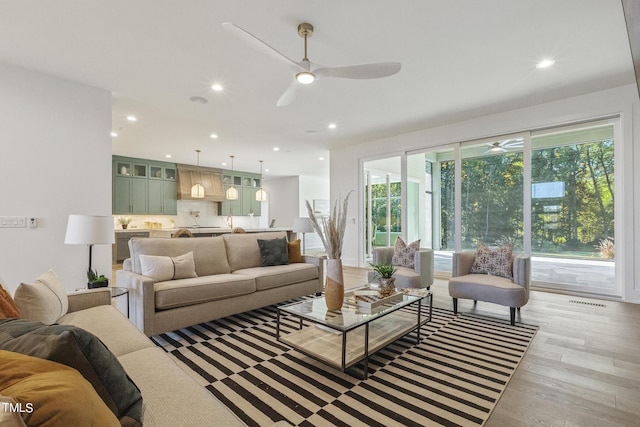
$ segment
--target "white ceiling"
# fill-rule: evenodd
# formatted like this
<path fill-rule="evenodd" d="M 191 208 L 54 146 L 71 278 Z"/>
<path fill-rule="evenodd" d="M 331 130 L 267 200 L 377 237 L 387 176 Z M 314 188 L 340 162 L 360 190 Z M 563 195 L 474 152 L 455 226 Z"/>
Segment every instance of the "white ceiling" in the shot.
<path fill-rule="evenodd" d="M 202 149 L 200 164 L 219 168 L 233 153 L 237 170 L 258 171 L 260 158 L 271 176 L 328 174 L 329 148 L 358 142 L 635 82 L 633 67 L 620 0 L 349 0 L 223 1 L 207 0 L 1 0 L 0 5 L 0 61 L 110 90 L 113 94 L 113 128 L 120 135 L 113 139 L 113 153 L 162 160 L 168 152 L 176 162 L 196 163 L 195 149 Z M 329 66 L 394 61 L 403 63 L 399 74 L 379 80 L 323 79 L 302 90 L 293 105 L 276 108 L 276 102 L 293 77 L 285 65 L 243 43 L 221 27 L 221 22 L 232 22 L 255 35 L 295 61 L 303 58 L 303 40 L 296 34 L 299 22 L 310 22 L 316 29 L 308 44 L 310 61 Z M 546 56 L 557 60 L 553 69 L 537 70 L 534 65 Z M 209 101 L 205 106 L 189 101 L 191 96 L 202 96 Z M 209 88 L 216 81 L 226 88 L 219 94 Z M 134 125 L 125 120 L 129 113 L 140 118 Z M 339 128 L 329 131 L 328 123 L 335 122 Z M 220 136 L 216 141 L 208 137 L 213 131 Z"/>

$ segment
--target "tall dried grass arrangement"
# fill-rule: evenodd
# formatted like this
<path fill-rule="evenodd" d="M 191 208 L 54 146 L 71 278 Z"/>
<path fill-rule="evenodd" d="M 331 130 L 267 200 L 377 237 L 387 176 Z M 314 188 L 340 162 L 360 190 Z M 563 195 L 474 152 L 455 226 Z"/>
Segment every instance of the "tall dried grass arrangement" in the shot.
<path fill-rule="evenodd" d="M 341 209 L 337 199 L 334 205 L 333 210 L 328 218 L 322 217 L 318 220 L 308 200 L 306 201 L 306 205 L 311 222 L 314 229 L 319 236 L 327 253 L 328 258 L 333 259 L 340 259 L 341 257 L 344 235 L 346 227 L 346 221 L 349 195 L 353 192 L 349 191 L 342 204 Z"/>

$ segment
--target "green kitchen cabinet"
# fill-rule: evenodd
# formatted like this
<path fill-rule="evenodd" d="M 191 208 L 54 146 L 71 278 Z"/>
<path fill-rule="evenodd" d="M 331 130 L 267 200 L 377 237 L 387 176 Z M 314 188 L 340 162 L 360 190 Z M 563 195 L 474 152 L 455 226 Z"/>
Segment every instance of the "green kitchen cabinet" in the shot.
<path fill-rule="evenodd" d="M 156 214 L 177 215 L 177 166 L 173 163 L 157 162 L 149 160 L 117 156 L 113 156 L 113 185 L 112 206 L 113 214 Z"/>
<path fill-rule="evenodd" d="M 256 174 L 237 171 L 233 172 L 229 171 L 223 171 L 223 183 L 225 190 L 225 195 L 232 182 L 234 187 L 238 192 L 238 200 L 226 200 L 221 203 L 221 214 L 225 216 L 229 215 L 240 216 L 245 216 L 251 214 L 257 216 L 261 216 L 261 202 L 255 200 L 255 193 L 260 187 L 260 176 Z"/>

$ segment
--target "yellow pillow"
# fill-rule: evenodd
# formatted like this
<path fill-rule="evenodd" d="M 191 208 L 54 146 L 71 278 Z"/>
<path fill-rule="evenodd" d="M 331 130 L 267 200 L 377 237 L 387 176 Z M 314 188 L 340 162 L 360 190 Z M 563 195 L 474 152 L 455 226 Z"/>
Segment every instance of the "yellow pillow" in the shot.
<path fill-rule="evenodd" d="M 21 415 L 26 424 L 44 427 L 65 426 L 110 426 L 117 427 L 121 425 L 114 413 L 106 406 L 93 387 L 78 371 L 62 364 L 17 353 L 0 350 L 0 394 L 10 397 L 20 405 Z"/>
<path fill-rule="evenodd" d="M 302 260 L 300 244 L 300 239 L 298 239 L 288 243 L 288 255 L 289 263 L 302 263 L 303 261 Z"/>
<path fill-rule="evenodd" d="M 0 318 L 21 318 L 19 311 L 16 306 L 14 301 L 8 291 L 3 288 L 2 284 L 0 284 Z"/>

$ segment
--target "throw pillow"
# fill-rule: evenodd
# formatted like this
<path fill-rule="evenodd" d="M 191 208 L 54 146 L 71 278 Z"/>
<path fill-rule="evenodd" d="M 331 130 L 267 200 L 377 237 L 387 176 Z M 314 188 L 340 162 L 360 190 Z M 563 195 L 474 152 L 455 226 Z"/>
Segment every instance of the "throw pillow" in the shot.
<path fill-rule="evenodd" d="M 295 263 L 302 263 L 302 257 L 301 253 L 300 240 L 298 239 L 288 243 L 288 260 L 290 264 Z"/>
<path fill-rule="evenodd" d="M 268 240 L 257 239 L 262 261 L 262 266 L 266 266 L 285 265 L 289 264 L 288 245 L 286 237 L 281 238 L 271 239 Z"/>
<path fill-rule="evenodd" d="M 123 424 L 135 426 L 141 425 L 142 413 L 142 397 L 138 388 L 131 380 L 118 360 L 97 337 L 87 331 L 71 325 L 48 325 L 23 319 L 0 319 L 0 350 L 6 350 L 57 362 L 76 369 L 89 382 L 106 405 Z"/>
<path fill-rule="evenodd" d="M 14 405 L 15 408 L 18 403 L 13 398 L 6 396 L 0 395 L 0 408 L 4 408 L 4 410 L 0 409 L 0 426 L 7 427 L 26 427 L 26 425 L 20 416 L 20 412 L 16 411 L 10 411 L 6 409 L 6 405 Z M 2 364 L 0 358 L 0 366 Z M 26 402 L 24 405 L 26 406 Z"/>
<path fill-rule="evenodd" d="M 4 289 L 0 282 L 0 318 L 19 318 L 21 317 L 13 299 L 7 290 Z"/>
<path fill-rule="evenodd" d="M 37 277 L 33 284 L 29 284 L 21 283 L 16 290 L 14 297 L 15 304 L 23 318 L 29 319 L 47 324 L 52 324 L 68 312 L 68 299 L 64 285 L 53 271 L 49 271 Z"/>
<path fill-rule="evenodd" d="M 22 354 L 0 350 L 0 393 L 10 398 L 15 403 L 19 403 L 24 424 L 49 427 L 58 426 L 109 426 L 118 427 L 122 425 L 100 398 L 89 382 L 76 370 L 61 364 Z M 0 410 L 0 421 L 3 412 L 9 412 Z"/>
<path fill-rule="evenodd" d="M 419 250 L 420 246 L 420 240 L 415 241 L 407 245 L 401 237 L 397 237 L 395 244 L 393 257 L 392 258 L 392 265 L 405 267 L 414 269 L 415 264 L 415 253 Z"/>
<path fill-rule="evenodd" d="M 157 282 L 179 279 L 198 277 L 195 271 L 195 263 L 192 251 L 176 257 L 144 255 L 139 255 L 142 273 L 142 275 L 153 278 Z"/>
<path fill-rule="evenodd" d="M 512 278 L 512 264 L 511 259 L 513 246 L 513 242 L 501 247 L 490 247 L 479 241 L 476 254 L 470 272 L 477 274 L 485 274 L 504 277 L 507 278 Z"/>

